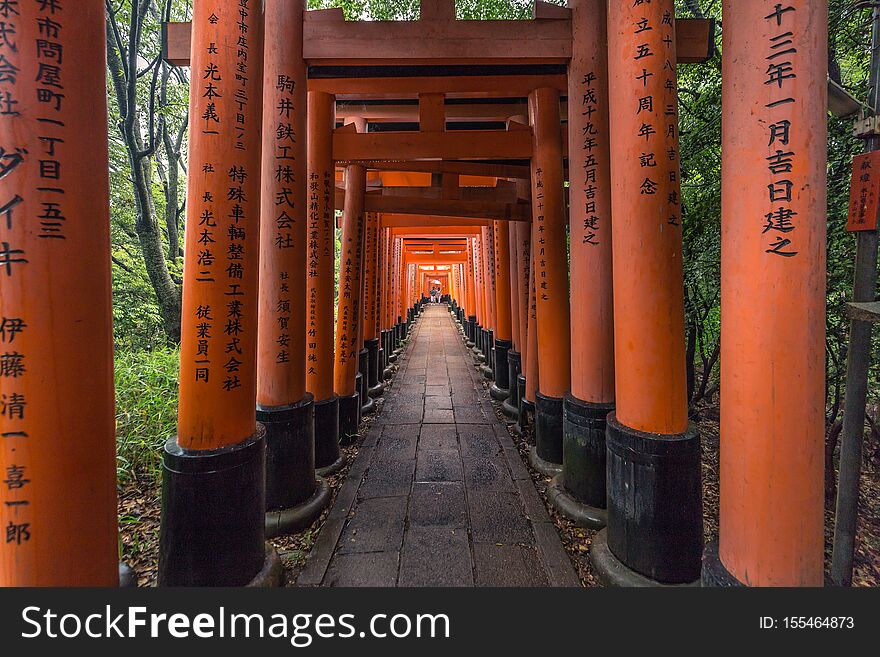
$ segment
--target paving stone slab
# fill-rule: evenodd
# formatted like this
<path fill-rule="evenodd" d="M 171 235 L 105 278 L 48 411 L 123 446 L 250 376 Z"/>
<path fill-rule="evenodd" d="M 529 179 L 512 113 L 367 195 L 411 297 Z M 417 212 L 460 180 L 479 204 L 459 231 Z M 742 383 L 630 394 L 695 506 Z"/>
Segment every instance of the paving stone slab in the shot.
<path fill-rule="evenodd" d="M 454 414 L 456 424 L 482 424 L 486 423 L 487 418 L 481 411 L 479 407 L 468 405 L 461 406 L 456 404 L 454 399 Z"/>
<path fill-rule="evenodd" d="M 421 482 L 463 481 L 463 474 L 461 456 L 457 449 L 424 449 L 419 451 L 417 462 L 415 480 Z"/>
<path fill-rule="evenodd" d="M 534 540 L 529 521 L 525 517 L 518 494 L 513 492 L 479 491 L 468 490 L 468 501 L 473 539 L 474 543 L 533 544 Z"/>
<path fill-rule="evenodd" d="M 448 587 L 461 587 L 474 586 L 473 564 L 466 530 L 437 527 L 410 527 L 406 532 L 400 562 L 398 586 Z"/>
<path fill-rule="evenodd" d="M 444 449 L 451 449 L 458 450 L 458 442 L 456 424 L 433 424 L 431 425 L 423 425 L 419 436 L 418 451 Z"/>
<path fill-rule="evenodd" d="M 490 426 L 486 425 L 465 425 L 458 428 L 460 443 L 463 455 L 475 457 L 495 457 L 502 455 L 502 450 Z"/>
<path fill-rule="evenodd" d="M 408 460 L 415 458 L 418 439 L 418 432 L 414 431 L 411 426 L 385 425 L 378 443 L 374 449 L 377 459 Z"/>
<path fill-rule="evenodd" d="M 373 460 L 358 491 L 358 498 L 390 497 L 408 496 L 412 484 L 415 464 L 415 460 L 383 459 L 378 456 Z"/>
<path fill-rule="evenodd" d="M 474 556 L 476 576 L 476 586 L 491 587 L 540 587 L 548 585 L 548 580 L 535 548 L 516 545 L 482 545 L 474 545 Z"/>
<path fill-rule="evenodd" d="M 468 513 L 463 484 L 459 482 L 421 482 L 413 484 L 408 514 L 410 528 L 414 526 L 455 528 L 465 530 L 468 524 Z"/>
<path fill-rule="evenodd" d="M 501 457 L 463 456 L 465 479 L 469 491 L 504 491 L 515 492 L 517 489 L 507 468 L 506 461 Z"/>
<path fill-rule="evenodd" d="M 324 585 L 331 587 L 394 587 L 397 583 L 397 577 L 399 562 L 399 552 L 382 552 L 363 554 L 341 554 L 336 557 L 328 569 L 324 579 Z"/>
<path fill-rule="evenodd" d="M 453 423 L 457 420 L 452 409 L 438 409 L 429 406 L 425 408 L 423 419 L 423 423 L 428 424 L 448 424 Z"/>
<path fill-rule="evenodd" d="M 560 541 L 558 532 L 555 525 L 551 522 L 538 522 L 533 524 L 533 530 L 535 534 L 538 551 L 549 578 L 550 585 L 556 587 L 581 587 L 582 585 Z"/>
<path fill-rule="evenodd" d="M 401 545 L 408 499 L 404 497 L 365 498 L 358 502 L 339 540 L 338 554 L 344 554 L 371 552 L 398 551 Z"/>

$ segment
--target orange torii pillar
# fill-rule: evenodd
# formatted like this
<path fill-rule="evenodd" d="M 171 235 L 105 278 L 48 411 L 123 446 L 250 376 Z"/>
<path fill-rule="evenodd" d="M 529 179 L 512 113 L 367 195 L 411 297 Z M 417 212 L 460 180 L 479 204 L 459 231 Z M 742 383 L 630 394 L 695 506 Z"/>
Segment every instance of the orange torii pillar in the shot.
<path fill-rule="evenodd" d="M 255 418 L 261 174 L 261 74 L 263 17 L 260 10 L 233 6 L 222 0 L 195 0 L 193 11 L 191 60 L 194 73 L 190 99 L 190 154 L 187 199 L 186 251 L 184 269 L 178 434 L 164 445 L 163 501 L 159 561 L 159 584 L 167 586 L 236 586 L 280 581 L 280 563 L 274 549 L 265 547 L 266 497 L 266 434 Z"/>
<path fill-rule="evenodd" d="M 394 263 L 395 293 L 394 315 L 395 315 L 394 333 L 395 337 L 395 350 L 399 353 L 402 349 L 402 343 L 406 336 L 406 325 L 403 319 L 406 315 L 405 282 L 406 269 L 403 260 L 403 240 L 400 238 L 394 238 L 394 249 L 395 259 Z"/>
<path fill-rule="evenodd" d="M 496 323 L 494 353 L 494 375 L 495 381 L 490 388 L 490 393 L 494 399 L 501 401 L 507 398 L 510 393 L 510 374 L 509 353 L 513 347 L 512 336 L 510 277 L 510 222 L 495 220 L 493 234 L 494 242 L 494 268 Z"/>
<path fill-rule="evenodd" d="M 484 263 L 485 259 L 484 255 L 486 236 L 486 228 L 481 226 L 480 235 L 475 239 L 474 252 L 475 276 L 477 291 L 477 323 L 475 331 L 475 345 L 473 349 L 477 363 L 486 361 L 485 348 L 488 321 L 486 307 L 486 279 Z"/>
<path fill-rule="evenodd" d="M 380 387 L 388 377 L 389 357 L 390 353 L 387 348 L 387 317 L 386 312 L 388 299 L 390 294 L 387 282 L 388 253 L 387 248 L 388 243 L 386 229 L 381 227 L 383 217 L 379 214 L 377 224 L 378 255 L 377 268 L 377 279 L 376 326 L 379 343 L 378 356 L 378 382 Z"/>
<path fill-rule="evenodd" d="M 530 243 L 528 282 L 527 290 L 528 296 L 527 336 L 526 373 L 524 383 L 524 394 L 521 402 L 519 426 L 523 433 L 533 426 L 536 412 L 536 394 L 538 386 L 540 369 L 539 364 L 538 334 L 537 325 L 536 274 L 536 248 L 532 248 Z M 533 429 L 530 435 L 530 442 L 534 443 L 535 437 Z M 530 233 L 533 227 L 529 226 Z"/>
<path fill-rule="evenodd" d="M 790 0 L 782 4 L 728 0 L 723 4 L 725 73 L 723 107 L 722 284 L 721 476 L 719 545 L 707 546 L 702 583 L 715 586 L 823 586 L 823 463 L 825 391 L 825 296 L 827 1 Z"/>
<path fill-rule="evenodd" d="M 339 448 L 339 402 L 334 392 L 334 316 L 336 264 L 335 245 L 336 238 L 335 203 L 335 169 L 332 154 L 332 134 L 335 124 L 335 99 L 333 95 L 321 92 L 309 92 L 307 120 L 308 129 L 307 298 L 306 389 L 314 396 L 315 410 L 315 464 L 319 474 L 325 476 L 337 472 L 346 461 Z"/>
<path fill-rule="evenodd" d="M 357 436 L 361 413 L 361 394 L 357 387 L 360 348 L 359 333 L 362 320 L 362 296 L 363 249 L 365 226 L 364 198 L 366 189 L 366 168 L 359 164 L 351 164 L 345 168 L 345 205 L 342 218 L 341 249 L 339 267 L 339 283 L 334 378 L 334 391 L 339 400 L 339 425 L 340 437 L 343 442 L 352 442 Z"/>
<path fill-rule="evenodd" d="M 41 11 L 37 2 L 22 3 L 5 17 L 7 34 L 14 35 L 17 49 L 0 44 L 5 73 L 0 82 L 3 103 L 0 124 L 0 375 L 0 523 L 0 587 L 65 586 L 116 587 L 120 582 L 118 555 L 108 183 L 104 5 L 97 0 L 85 0 L 69 11 L 52 15 Z M 38 23 L 51 18 L 57 25 L 57 53 L 38 47 L 43 35 Z M 56 70 L 63 95 L 38 79 L 43 65 Z"/>
<path fill-rule="evenodd" d="M 262 209 L 260 244 L 260 302 L 258 336 L 257 419 L 266 429 L 266 530 L 268 536 L 290 533 L 308 527 L 330 500 L 330 490 L 324 478 L 315 478 L 315 457 L 314 398 L 306 389 L 306 294 L 307 226 L 307 151 L 306 147 L 307 73 L 302 53 L 303 0 L 267 0 L 265 6 L 265 32 L 263 90 Z"/>
<path fill-rule="evenodd" d="M 651 4 L 611 3 L 608 10 L 609 66 L 609 113 L 613 118 L 610 135 L 612 198 L 615 369 L 617 410 L 607 418 L 607 528 L 595 538 L 591 558 L 602 580 L 611 585 L 685 584 L 699 579 L 702 548 L 700 434 L 689 424 L 686 394 L 682 251 L 674 4 L 673 0 L 654 0 Z"/>
<path fill-rule="evenodd" d="M 606 16 L 606 0 L 580 0 L 572 5 L 573 53 L 568 72 L 568 125 L 570 162 L 571 376 L 571 392 L 565 397 L 563 427 L 563 471 L 548 488 L 549 498 L 559 512 L 580 526 L 603 528 L 606 521 L 606 417 L 614 408 L 613 296 L 612 277 L 611 200 L 608 98 Z"/>
<path fill-rule="evenodd" d="M 366 232 L 364 242 L 364 278 L 363 291 L 364 299 L 364 347 L 367 352 L 368 363 L 366 385 L 369 398 L 381 396 L 383 388 L 380 382 L 380 349 L 378 317 L 380 290 L 379 279 L 380 262 L 379 237 L 379 214 L 369 212 L 366 216 Z"/>
<path fill-rule="evenodd" d="M 520 373 L 517 379 L 516 401 L 517 413 L 517 420 L 513 427 L 514 432 L 521 436 L 528 434 L 528 403 L 525 399 L 526 393 L 531 336 L 529 332 L 531 269 L 531 224 L 523 222 L 517 222 L 514 227 L 517 255 L 516 292 L 518 296 L 518 320 L 521 345 L 520 350 Z"/>
<path fill-rule="evenodd" d="M 467 242 L 467 262 L 465 265 L 465 281 L 467 292 L 467 300 L 465 310 L 465 328 L 466 346 L 473 348 L 475 344 L 475 333 L 477 322 L 476 300 L 475 267 L 474 251 L 475 247 L 475 238 L 468 237 Z"/>
<path fill-rule="evenodd" d="M 496 310 L 495 285 L 495 255 L 494 228 L 491 223 L 484 229 L 483 254 L 484 281 L 484 294 L 486 313 L 486 317 L 483 349 L 484 363 L 480 368 L 484 377 L 490 380 L 494 379 L 495 359 Z"/>
<path fill-rule="evenodd" d="M 531 450 L 530 459 L 534 468 L 549 477 L 559 473 L 563 458 L 563 400 L 570 387 L 570 323 L 566 212 L 564 194 L 563 151 L 559 118 L 560 112 L 559 92 L 551 88 L 539 88 L 529 95 L 530 122 L 534 130 L 532 168 L 532 236 L 535 270 L 539 375 L 535 396 L 535 447 Z"/>
<path fill-rule="evenodd" d="M 517 397 L 517 381 L 521 371 L 521 339 L 519 327 L 519 297 L 517 283 L 518 269 L 517 265 L 518 257 L 516 233 L 517 223 L 511 223 L 508 227 L 507 243 L 508 263 L 507 273 L 508 287 L 508 301 L 510 313 L 511 341 L 511 346 L 508 352 L 508 393 L 502 403 L 502 412 L 512 421 L 516 420 L 518 414 Z"/>
<path fill-rule="evenodd" d="M 386 267 L 387 300 L 385 304 L 386 359 L 389 364 L 389 368 L 386 372 L 386 379 L 390 378 L 393 373 L 390 369 L 390 364 L 397 361 L 399 343 L 398 339 L 397 316 L 396 310 L 397 306 L 397 256 L 396 241 L 390 228 L 386 230 L 387 239 L 386 250 L 388 256 Z"/>

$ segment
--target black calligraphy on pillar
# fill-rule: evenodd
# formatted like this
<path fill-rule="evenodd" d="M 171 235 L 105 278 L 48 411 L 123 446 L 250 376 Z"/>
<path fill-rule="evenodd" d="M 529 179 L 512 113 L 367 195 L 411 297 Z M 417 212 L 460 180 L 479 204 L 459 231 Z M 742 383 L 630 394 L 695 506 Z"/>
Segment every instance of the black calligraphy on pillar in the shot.
<path fill-rule="evenodd" d="M 536 168 L 534 174 L 534 185 L 535 189 L 534 200 L 537 229 L 536 266 L 536 290 L 542 301 L 549 301 L 549 286 L 547 278 L 546 243 L 545 234 L 544 173 L 541 168 Z"/>
<path fill-rule="evenodd" d="M 308 208 L 307 274 L 309 281 L 307 340 L 307 374 L 312 375 L 316 374 L 315 364 L 318 359 L 317 353 L 318 295 L 319 290 L 315 280 L 319 277 L 320 247 L 322 232 L 320 209 L 320 175 L 312 170 L 309 174 L 307 191 L 308 197 Z M 327 340 L 327 335 L 322 337 Z"/>
<path fill-rule="evenodd" d="M 291 74 L 279 73 L 275 80 L 276 101 L 275 105 L 276 123 L 274 138 L 274 157 L 275 163 L 274 174 L 276 186 L 275 208 L 274 217 L 276 234 L 274 240 L 274 247 L 282 252 L 296 247 L 294 239 L 296 221 L 295 217 L 299 209 L 296 204 L 303 201 L 295 198 L 294 190 L 299 181 L 296 180 L 296 146 L 298 137 L 295 127 L 295 113 L 301 109 L 295 107 L 295 92 L 297 82 Z M 286 364 L 290 362 L 290 330 L 289 323 L 291 318 L 290 271 L 286 269 L 279 272 L 278 295 L 275 308 L 277 327 L 277 338 L 276 364 Z"/>
<path fill-rule="evenodd" d="M 640 195 L 654 197 L 665 205 L 666 224 L 677 227 L 681 225 L 676 59 L 674 55 L 675 41 L 675 19 L 672 11 L 666 10 L 658 18 L 647 2 L 641 2 L 642 13 L 636 12 L 632 33 L 638 37 L 632 57 L 642 69 L 635 77 L 637 90 L 633 110 L 638 118 L 639 128 L 636 135 L 637 142 L 642 144 L 639 160 L 642 173 L 638 191 Z M 658 82 L 662 82 L 662 96 L 657 98 Z"/>
<path fill-rule="evenodd" d="M 792 133 L 799 127 L 792 124 L 791 105 L 797 102 L 791 91 L 792 82 L 797 76 L 795 57 L 798 51 L 795 45 L 795 7 L 782 3 L 772 3 L 772 10 L 764 18 L 768 27 L 766 59 L 768 63 L 763 84 L 770 90 L 770 101 L 765 105 L 771 114 L 766 124 L 769 154 L 766 159 L 769 174 L 767 187 L 769 212 L 762 217 L 763 233 L 767 239 L 765 253 L 788 258 L 796 256 L 798 252 L 793 244 L 797 213 L 792 207 L 792 195 L 794 184 L 791 175 L 796 154 L 791 147 Z"/>
<path fill-rule="evenodd" d="M 587 118 L 582 130 L 582 143 L 581 166 L 583 175 L 582 186 L 584 194 L 584 203 L 582 220 L 583 224 L 582 244 L 596 246 L 600 244 L 599 235 L 602 224 L 599 216 L 597 204 L 597 185 L 599 164 L 595 152 L 600 146 L 600 140 L 607 139 L 607 135 L 602 134 L 594 120 L 594 115 L 599 112 L 598 79 L 596 72 L 591 71 L 584 75 L 581 85 L 581 115 Z"/>
<path fill-rule="evenodd" d="M 21 276 L 30 261 L 38 255 L 25 246 L 25 234 L 35 234 L 50 249 L 60 248 L 66 242 L 65 176 L 66 106 L 64 102 L 67 67 L 71 65 L 64 55 L 65 13 L 69 0 L 0 0 L 0 120 L 15 126 L 5 134 L 34 134 L 36 138 L 32 143 L 0 143 L 0 182 L 4 183 L 0 196 L 0 277 L 9 279 Z M 26 350 L 17 337 L 25 334 L 31 321 L 10 308 L 12 316 L 0 317 L 0 448 L 6 452 L 5 469 L 1 472 L 3 497 L 3 545 L 20 546 L 32 539 L 30 488 L 32 482 L 25 450 L 26 441 L 38 439 L 27 430 L 27 418 L 40 410 L 30 405 L 23 387 L 30 375 Z M 24 115 L 21 102 L 30 94 L 28 105 L 34 109 Z M 28 171 L 33 182 L 27 185 L 20 181 Z M 59 253 L 47 252 L 44 257 L 60 257 Z"/>

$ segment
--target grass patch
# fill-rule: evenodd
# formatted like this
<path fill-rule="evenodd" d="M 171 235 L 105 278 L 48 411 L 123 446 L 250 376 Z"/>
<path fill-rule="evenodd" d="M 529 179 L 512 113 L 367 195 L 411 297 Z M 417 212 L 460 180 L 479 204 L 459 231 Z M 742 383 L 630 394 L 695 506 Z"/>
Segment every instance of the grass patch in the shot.
<path fill-rule="evenodd" d="M 135 480 L 157 481 L 160 473 L 161 451 L 166 440 L 176 432 L 178 394 L 179 349 L 160 349 L 152 351 L 124 352 L 117 353 L 115 361 L 117 461 L 117 475 L 120 484 Z"/>

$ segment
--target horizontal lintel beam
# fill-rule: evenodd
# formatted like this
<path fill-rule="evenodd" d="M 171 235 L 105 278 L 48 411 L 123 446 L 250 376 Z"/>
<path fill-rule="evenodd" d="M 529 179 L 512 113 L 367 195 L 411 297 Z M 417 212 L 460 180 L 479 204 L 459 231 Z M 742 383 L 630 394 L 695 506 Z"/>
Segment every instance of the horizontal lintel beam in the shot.
<path fill-rule="evenodd" d="M 571 56 L 571 23 L 569 18 L 540 19 L 521 21 L 451 21 L 446 19 L 410 21 L 340 21 L 341 14 L 322 11 L 305 11 L 303 34 L 304 40 L 303 55 L 310 65 L 371 65 L 483 63 L 518 64 L 553 63 L 567 63 Z M 706 61 L 714 52 L 714 21 L 701 19 L 678 19 L 676 33 L 679 64 Z M 191 24 L 187 22 L 163 23 L 163 57 L 169 64 L 188 67 L 190 59 Z"/>
<path fill-rule="evenodd" d="M 532 138 L 530 129 L 512 131 L 488 130 L 440 132 L 357 133 L 335 131 L 333 137 L 333 160 L 351 162 L 429 160 L 503 160 L 530 159 L 532 152 Z"/>

